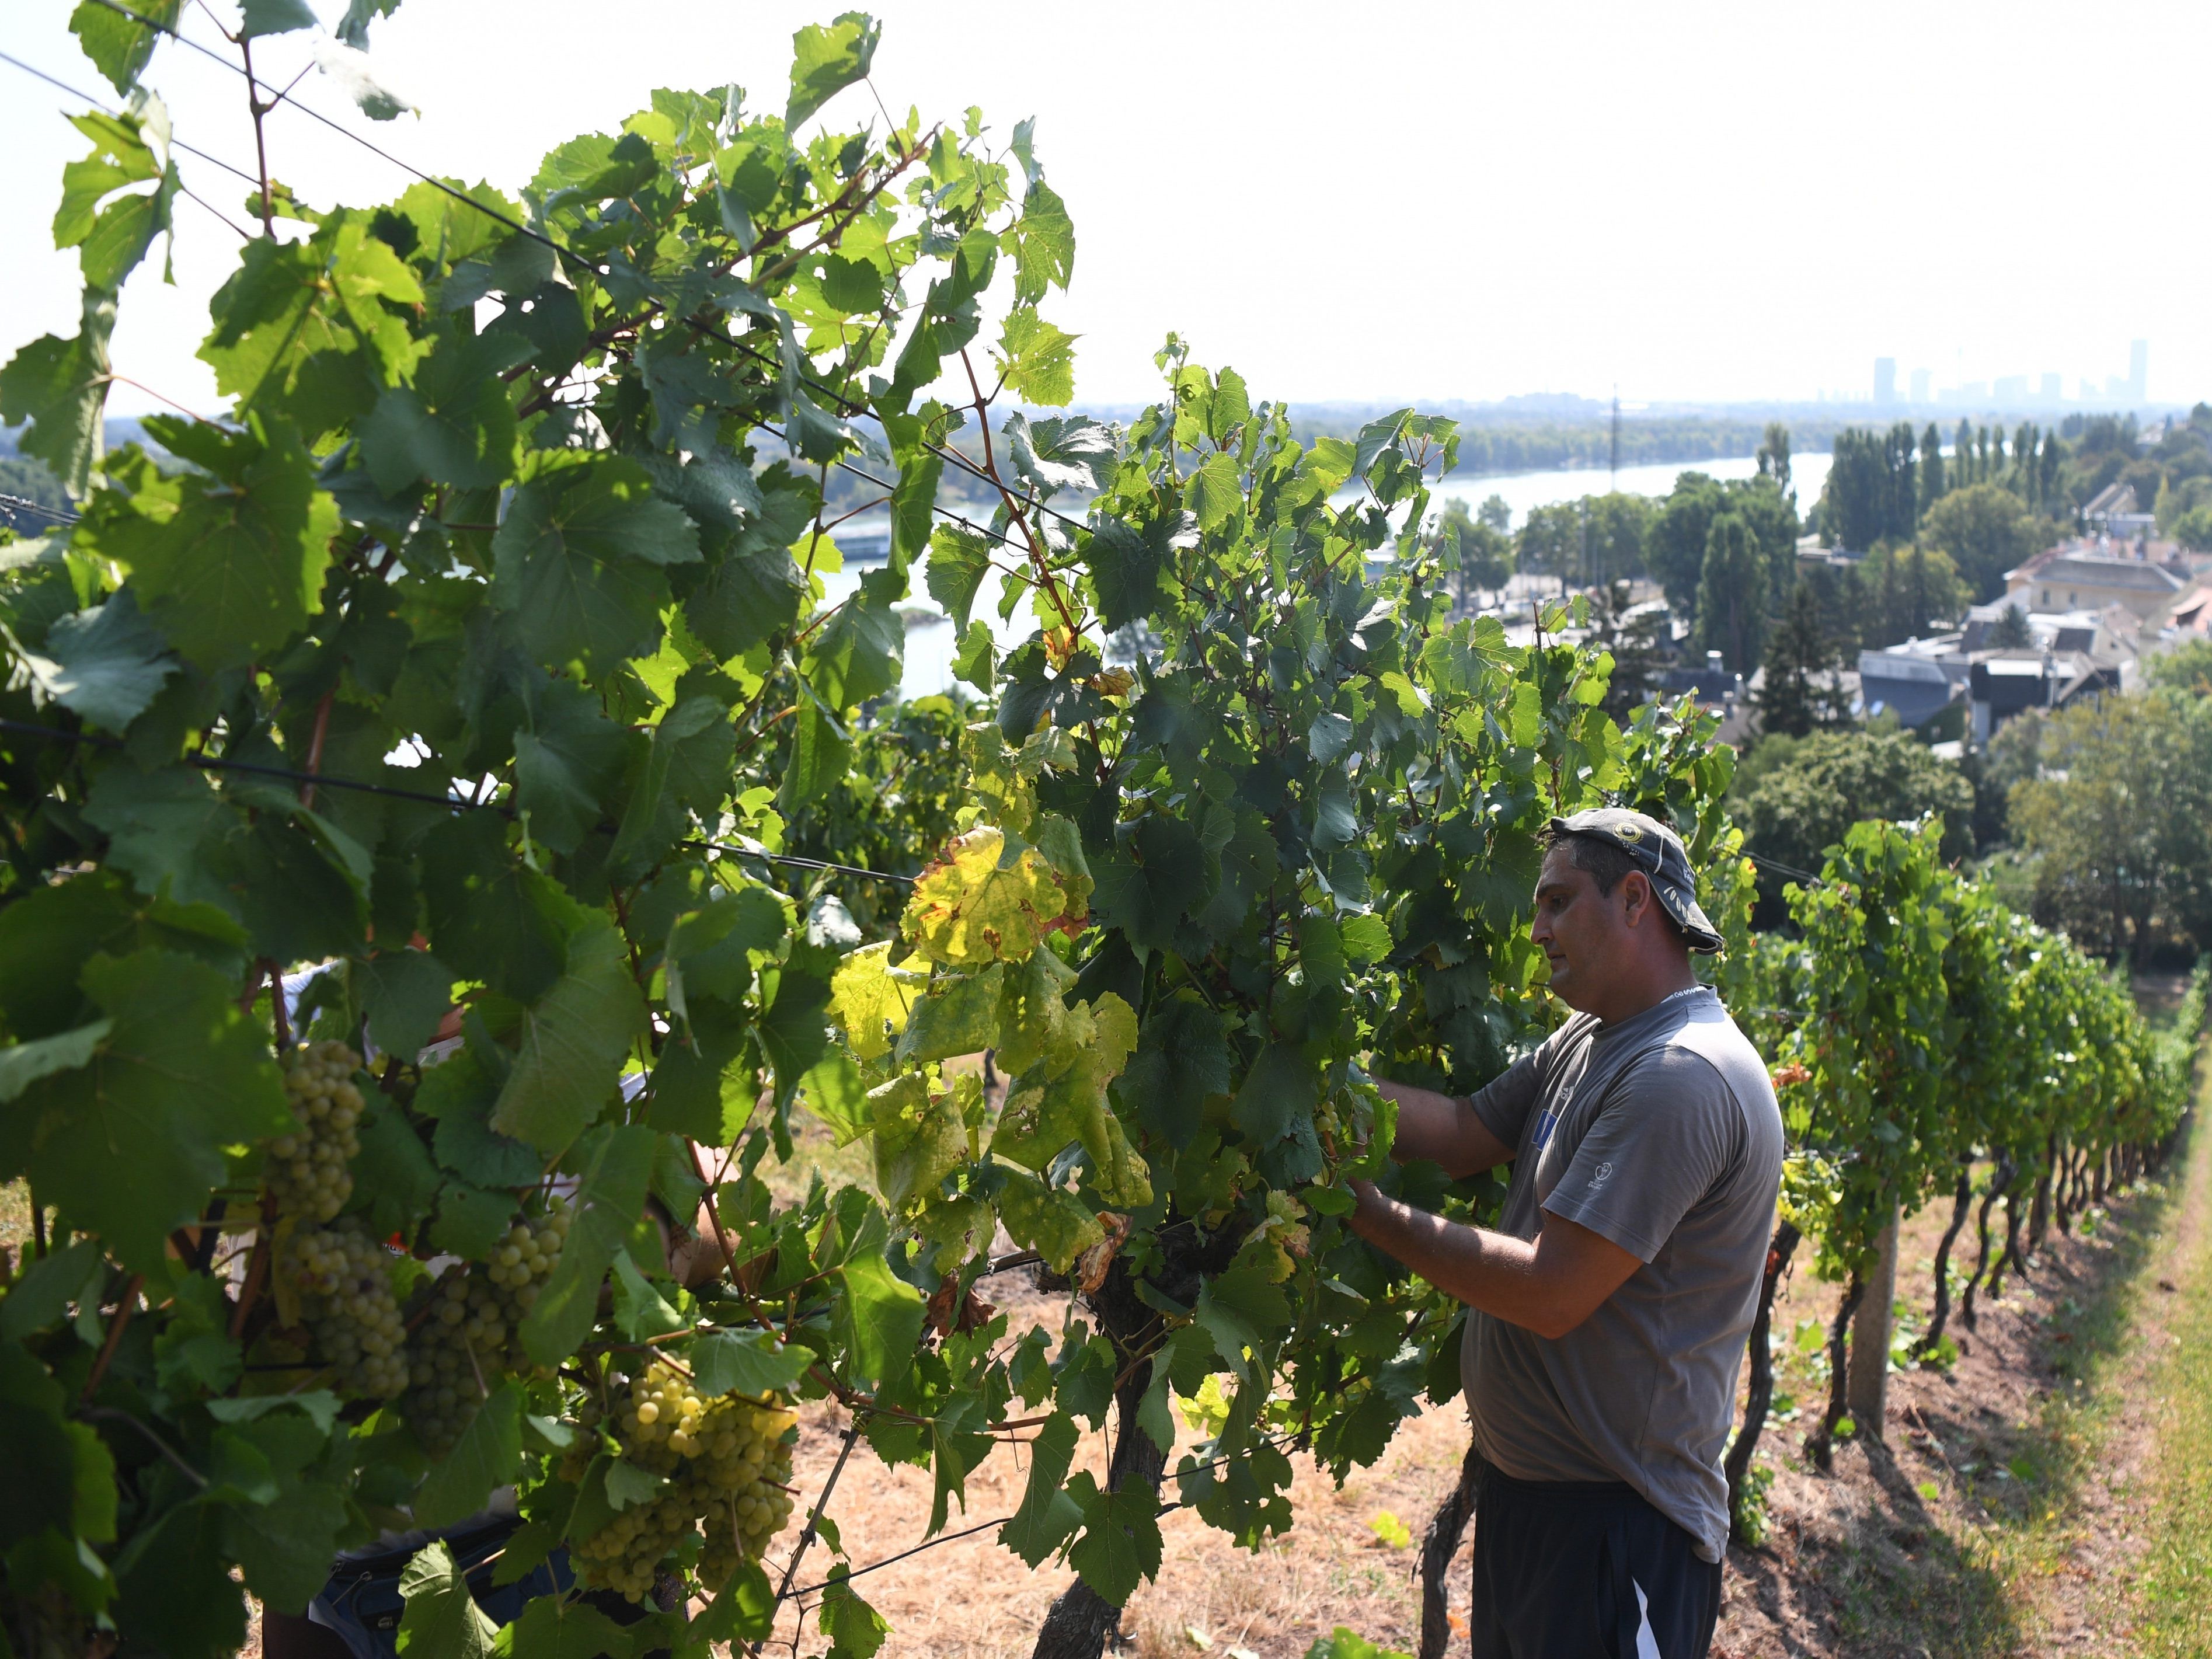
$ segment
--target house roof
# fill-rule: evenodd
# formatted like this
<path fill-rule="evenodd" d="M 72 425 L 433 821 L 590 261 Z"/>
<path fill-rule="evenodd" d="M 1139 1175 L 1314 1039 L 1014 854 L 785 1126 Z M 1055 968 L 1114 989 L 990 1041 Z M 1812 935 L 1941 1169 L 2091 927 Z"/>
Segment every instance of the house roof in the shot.
<path fill-rule="evenodd" d="M 2165 566 L 2138 558 L 2081 551 L 2065 550 L 2028 563 L 2007 574 L 2008 581 L 2015 585 L 2057 584 L 2163 593 L 2177 592 L 2184 585 L 2184 580 Z"/>
<path fill-rule="evenodd" d="M 2115 482 L 2099 492 L 2083 508 L 2084 517 L 2136 514 L 2141 510 L 2132 485 L 2123 482 Z"/>

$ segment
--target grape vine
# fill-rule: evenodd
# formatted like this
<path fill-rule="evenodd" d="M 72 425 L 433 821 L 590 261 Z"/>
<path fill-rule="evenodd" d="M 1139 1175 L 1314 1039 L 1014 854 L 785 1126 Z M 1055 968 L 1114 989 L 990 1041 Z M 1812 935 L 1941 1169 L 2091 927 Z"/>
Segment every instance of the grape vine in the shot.
<path fill-rule="evenodd" d="M 783 96 L 661 91 L 618 129 L 561 144 L 515 194 L 423 176 L 380 206 L 319 205 L 266 178 L 201 353 L 228 404 L 221 421 L 152 416 L 146 443 L 101 451 L 117 297 L 185 187 L 150 71 L 178 49 L 177 5 L 83 0 L 71 27 L 128 107 L 86 118 L 56 230 L 85 277 L 80 332 L 30 342 L 0 372 L 0 413 L 83 501 L 78 521 L 0 554 L 0 1176 L 27 1182 L 37 1235 L 0 1295 L 0 1449 L 30 1496 L 1 1522 L 0 1624 L 20 1651 L 235 1651 L 252 1598 L 296 1613 L 344 1547 L 464 1521 L 513 1486 L 523 1519 L 497 1570 L 510 1583 L 564 1547 L 585 1589 L 544 1601 L 501 1639 L 510 1659 L 761 1642 L 817 1539 L 842 1558 L 833 1527 L 789 1528 L 797 1413 L 821 1408 L 880 1461 L 931 1470 L 933 1538 L 1013 1424 L 1029 1430 L 1024 1499 L 1000 1536 L 1023 1561 L 1076 1569 L 1047 1634 L 1091 1652 L 1159 1556 L 1164 1500 L 1253 1546 L 1289 1527 L 1292 1441 L 1339 1477 L 1377 1458 L 1407 1416 L 1456 1390 L 1457 1309 L 1344 1231 L 1354 1175 L 1463 1219 L 1489 1214 L 1499 1186 L 1390 1164 L 1392 1113 L 1367 1076 L 1477 1086 L 1556 1019 L 1522 917 L 1546 819 L 1601 802 L 1635 805 L 1676 824 L 1739 933 L 1752 890 L 1720 805 L 1733 759 L 1693 703 L 1605 713 L 1610 665 L 1553 606 L 1525 644 L 1449 604 L 1454 548 L 1424 527 L 1456 431 L 1412 410 L 1302 445 L 1284 409 L 1167 342 L 1160 399 L 1126 428 L 1068 414 L 1075 340 L 1046 317 L 1077 249 L 1031 128 L 859 115 L 879 30 L 860 13 L 799 31 Z M 2143 1147 L 2169 1127 L 2172 1091 L 2117 1005 L 2026 933 L 1968 953 L 1922 836 L 1855 836 L 1797 916 L 1818 974 L 1747 945 L 1720 972 L 1807 1016 L 1782 1036 L 1810 1078 L 1796 1130 L 1836 1170 L 1825 1258 L 1848 1272 L 1885 1200 L 1916 1197 L 1965 1152 L 1916 1068 L 1976 974 L 2051 974 L 2077 1066 L 1996 1108 L 2019 1079 L 1990 1053 L 1972 1138 L 2043 1182 L 2077 1148 Z M 979 1295 L 1001 1230 L 1071 1291 L 1064 1334 L 1017 1334 Z M 915 578 L 957 628 L 962 696 L 894 707 Z M 771 1191 L 801 1110 L 866 1152 L 872 1177 Z M 305 14 L 253 5 L 233 34 L 258 138 L 275 89 L 258 75 Z M 833 1652 L 865 1659 L 884 1637 L 841 1558 L 823 1581 Z M 888 517 L 886 561 L 848 573 L 836 532 L 854 511 Z M 422 1608 L 460 1582 L 433 1546 L 409 1573 Z M 974 518 L 939 501 L 949 470 L 996 502 Z M 1896 954 L 1896 974 L 1828 972 L 1871 941 Z M 1176 1399 L 1203 1402 L 1204 1437 L 1176 1452 Z M 1109 1468 L 1074 1468 L 1080 1435 L 1112 1426 Z M 625 1635 L 582 1598 L 611 1591 L 643 1615 Z M 357 47 L 388 0 L 347 14 Z"/>

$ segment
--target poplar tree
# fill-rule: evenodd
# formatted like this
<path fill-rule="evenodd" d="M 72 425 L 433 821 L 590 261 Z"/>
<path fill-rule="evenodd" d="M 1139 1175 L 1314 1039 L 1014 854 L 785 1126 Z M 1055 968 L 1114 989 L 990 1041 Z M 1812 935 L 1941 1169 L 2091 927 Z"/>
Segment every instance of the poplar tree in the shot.
<path fill-rule="evenodd" d="M 1705 648 L 1722 650 L 1726 665 L 1733 672 L 1744 672 L 1756 654 L 1762 611 L 1759 601 L 1765 588 L 1759 556 L 1744 520 L 1731 511 L 1716 515 L 1709 529 L 1698 601 L 1698 626 Z"/>
<path fill-rule="evenodd" d="M 1941 448 L 1941 434 L 1936 424 L 1930 420 L 1922 435 L 1918 506 L 1918 516 L 1923 517 L 1946 490 L 1945 465 Z"/>

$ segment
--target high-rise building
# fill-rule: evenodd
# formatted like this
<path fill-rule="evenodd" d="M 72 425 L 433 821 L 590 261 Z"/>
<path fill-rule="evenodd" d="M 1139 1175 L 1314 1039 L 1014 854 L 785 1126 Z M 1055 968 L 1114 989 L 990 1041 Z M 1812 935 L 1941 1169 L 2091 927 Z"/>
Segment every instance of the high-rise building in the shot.
<path fill-rule="evenodd" d="M 2148 344 L 2146 340 L 2138 339 L 2131 342 L 2130 352 L 2130 370 L 2128 380 L 2128 395 L 2131 402 L 2141 404 L 2147 401 L 2147 363 Z"/>
<path fill-rule="evenodd" d="M 1931 376 L 1930 370 L 1924 368 L 1916 368 L 1911 372 L 1911 401 L 1915 404 L 1923 404 L 1929 401 Z"/>
<path fill-rule="evenodd" d="M 1874 403 L 1879 406 L 1889 406 L 1896 403 L 1896 362 L 1894 357 L 1876 357 L 1874 372 Z"/>
<path fill-rule="evenodd" d="M 2055 372 L 2045 372 L 2041 376 L 2039 399 L 2045 404 L 2056 404 L 2063 400 L 2062 375 Z"/>
<path fill-rule="evenodd" d="M 2024 375 L 2001 377 L 1995 381 L 1992 394 L 1994 401 L 2002 408 L 2014 409 L 2023 405 L 2027 400 L 2027 378 Z"/>

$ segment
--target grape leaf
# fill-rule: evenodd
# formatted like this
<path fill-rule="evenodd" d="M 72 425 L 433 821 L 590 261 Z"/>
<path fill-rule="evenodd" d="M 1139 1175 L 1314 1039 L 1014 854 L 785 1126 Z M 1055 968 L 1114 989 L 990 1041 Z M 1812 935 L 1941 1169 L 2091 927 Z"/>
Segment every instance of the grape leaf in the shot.
<path fill-rule="evenodd" d="M 533 657 L 556 665 L 582 658 L 596 670 L 649 650 L 660 635 L 665 582 L 659 568 L 700 560 L 696 532 L 679 508 L 653 497 L 645 470 L 631 460 L 608 459 L 554 467 L 518 488 L 493 541 L 492 603 L 512 613 Z"/>
<path fill-rule="evenodd" d="M 408 1060 L 430 1042 L 445 1013 L 453 1006 L 453 977 L 449 971 L 428 951 L 408 949 L 389 951 L 351 963 L 349 971 L 368 1024 L 368 1036 L 379 1048 Z"/>
<path fill-rule="evenodd" d="M 169 120 L 160 98 L 143 92 L 133 98 L 131 108 L 117 116 L 98 112 L 69 118 L 94 145 L 89 156 L 64 167 L 63 196 L 52 224 L 56 248 L 79 246 L 85 282 L 89 289 L 114 290 L 140 262 L 157 236 L 170 228 L 171 207 L 179 185 L 176 173 L 167 159 Z M 151 191 L 134 191 L 131 185 L 152 184 Z"/>
<path fill-rule="evenodd" d="M 77 37 L 82 50 L 119 94 L 130 94 L 167 29 L 174 29 L 185 0 L 136 0 L 122 11 L 96 0 L 81 0 L 70 17 L 69 27 Z M 134 21 L 125 11 L 135 12 L 158 27 Z"/>
<path fill-rule="evenodd" d="M 0 372 L 0 422 L 16 426 L 29 421 L 33 428 L 16 441 L 21 453 L 46 461 L 66 489 L 81 496 L 87 489 L 103 447 L 102 417 L 111 370 L 109 347 L 116 320 L 116 295 L 113 290 L 88 288 L 82 296 L 80 332 L 70 340 L 47 334 L 23 346 Z"/>
<path fill-rule="evenodd" d="M 503 1659 L 629 1659 L 637 1650 L 632 1632 L 617 1624 L 603 1611 L 587 1603 L 542 1595 L 531 1599 L 516 1621 L 499 1632 L 497 1653 Z"/>
<path fill-rule="evenodd" d="M 881 1212 L 871 1206 L 853 1243 L 851 1254 L 836 1274 L 846 1293 L 833 1314 L 856 1386 L 896 1382 L 911 1367 L 925 1323 L 926 1306 L 920 1292 L 894 1274 L 884 1255 L 886 1231 Z"/>
<path fill-rule="evenodd" d="M 554 1154 L 564 1149 L 595 1116 L 611 1094 L 628 1046 L 644 1020 L 644 1011 L 620 933 L 611 922 L 595 915 L 568 937 L 567 967 L 559 981 L 523 1013 L 519 1050 L 489 1121 L 494 1131 Z"/>
<path fill-rule="evenodd" d="M 477 1605 L 447 1542 L 437 1539 L 417 1550 L 402 1573 L 399 1588 L 405 1605 L 396 1638 L 397 1651 L 405 1659 L 493 1659 L 497 1626 Z"/>
<path fill-rule="evenodd" d="M 1157 1574 L 1162 1561 L 1162 1542 L 1157 1519 L 1158 1499 L 1152 1488 L 1138 1480 L 1114 1492 L 1101 1492 L 1088 1470 L 1077 1473 L 1067 1483 L 1067 1494 L 1082 1510 L 1085 1530 L 1068 1552 L 1069 1561 L 1086 1584 L 1113 1607 L 1125 1606 L 1143 1580 Z"/>
<path fill-rule="evenodd" d="M 1007 386 L 1029 403 L 1048 407 L 1065 406 L 1073 397 L 1073 346 L 1077 337 L 1039 317 L 1032 306 L 1017 306 L 1006 316 L 1001 331 L 1002 374 Z"/>
<path fill-rule="evenodd" d="M 690 1322 L 679 1314 L 640 1271 L 626 1249 L 617 1252 L 613 1261 L 614 1310 L 616 1324 L 635 1341 L 643 1342 L 690 1328 Z"/>
<path fill-rule="evenodd" d="M 249 1632 L 248 1613 L 243 1586 L 232 1578 L 224 1546 L 225 1517 L 220 1505 L 180 1503 L 135 1536 L 116 1576 L 117 1598 L 111 1610 L 123 1644 L 166 1654 L 204 1656 L 206 1659 L 240 1652 Z"/>
<path fill-rule="evenodd" d="M 1193 1315 L 1194 1322 L 1212 1337 L 1216 1352 L 1225 1364 L 1240 1377 L 1250 1376 L 1255 1358 L 1261 1363 L 1273 1345 L 1273 1334 L 1289 1321 L 1290 1313 L 1284 1295 L 1260 1267 L 1239 1267 L 1210 1278 L 1203 1287 Z"/>
<path fill-rule="evenodd" d="M 112 872 L 98 871 L 31 890 L 0 909 L 0 1012 L 20 1039 L 54 1034 L 80 1022 L 91 1007 L 77 985 L 82 966 L 94 955 L 124 956 L 152 946 L 202 961 L 234 982 L 245 970 L 244 934 L 232 917 L 212 907 L 138 898 Z"/>
<path fill-rule="evenodd" d="M 411 1230 L 430 1210 L 440 1187 L 440 1173 L 402 1109 L 372 1095 L 368 1097 L 368 1108 L 356 1127 L 361 1149 L 354 1163 L 356 1194 L 367 1195 L 372 1229 L 380 1237 Z"/>
<path fill-rule="evenodd" d="M 167 1232 L 202 1214 L 207 1192 L 224 1177 L 224 1146 L 283 1133 L 294 1121 L 263 1037 L 238 1009 L 228 981 L 212 969 L 163 951 L 143 950 L 124 957 L 96 957 L 82 969 L 83 986 L 110 1018 L 110 1031 L 88 1064 L 37 1081 L 0 1118 L 0 1152 L 11 1170 L 27 1170 L 46 1200 L 63 1206 L 79 1225 L 99 1233 L 122 1260 L 143 1270 L 159 1267 Z"/>
<path fill-rule="evenodd" d="M 955 966 L 980 966 L 994 961 L 1022 961 L 1033 952 L 1048 932 L 1072 930 L 1088 913 L 1070 878 L 1054 868 L 1036 848 L 1024 848 L 1008 866 L 1001 857 L 1007 846 L 1002 830 L 982 825 L 955 839 L 918 878 L 902 924 L 921 957 Z"/>
<path fill-rule="evenodd" d="M 239 434 L 149 416 L 148 430 L 204 471 L 144 476 L 133 495 L 102 492 L 78 532 L 77 545 L 131 568 L 140 602 L 185 658 L 210 671 L 240 665 L 285 641 L 305 623 L 318 598 L 339 518 L 332 497 L 318 488 L 313 461 L 289 428 L 267 428 L 254 416 Z"/>
<path fill-rule="evenodd" d="M 0 1105 L 13 1101 L 27 1088 L 42 1079 L 88 1065 L 112 1030 L 112 1019 L 100 1019 L 59 1034 L 0 1048 Z"/>
<path fill-rule="evenodd" d="M 514 1480 L 521 1455 L 521 1388 L 511 1380 L 501 1383 L 481 1404 L 449 1454 L 432 1467 L 416 1497 L 411 1512 L 418 1524 L 428 1527 L 450 1526 L 480 1510 L 494 1490 Z"/>
<path fill-rule="evenodd" d="M 793 131 L 814 114 L 840 90 L 866 77 L 882 32 L 880 23 L 856 10 L 842 14 L 830 24 L 803 26 L 793 37 L 794 53 L 785 125 Z"/>
<path fill-rule="evenodd" d="M 1044 1170 L 1071 1141 L 1080 1140 L 1090 1155 L 1100 1195 L 1109 1202 L 1139 1207 L 1152 1200 L 1146 1163 L 1133 1149 L 1106 1101 L 1106 1086 L 1120 1072 L 1137 1042 L 1135 1014 L 1118 994 L 1109 993 L 1066 1011 L 1038 1061 L 1012 1081 L 991 1146 L 994 1152 L 1033 1170 Z"/>
<path fill-rule="evenodd" d="M 928 592 L 944 609 L 956 629 L 963 633 L 969 628 L 970 614 L 978 591 L 989 569 L 988 544 L 980 536 L 950 525 L 940 525 L 930 537 L 924 578 Z"/>
<path fill-rule="evenodd" d="M 873 1135 L 874 1171 L 878 1192 L 887 1206 L 896 1211 L 904 1206 L 909 1198 L 930 1194 L 946 1175 L 967 1160 L 967 1127 L 951 1092 L 933 1092 L 921 1073 L 907 1073 L 869 1091 L 866 1100 Z"/>
<path fill-rule="evenodd" d="M 247 40 L 319 27 L 317 18 L 304 0 L 240 0 L 240 37 Z"/>
<path fill-rule="evenodd" d="M 436 1249 L 471 1261 L 486 1261 L 510 1229 L 517 1206 L 512 1193 L 490 1191 L 450 1181 L 439 1192 L 435 1215 L 430 1228 L 430 1241 Z"/>
<path fill-rule="evenodd" d="M 483 980 L 495 990 L 520 1001 L 535 1001 L 558 981 L 565 962 L 567 907 L 562 894 L 546 877 L 514 856 L 507 845 L 507 828 L 495 814 L 460 812 L 428 833 L 421 861 L 424 907 L 431 943 L 439 960 L 461 977 Z"/>
<path fill-rule="evenodd" d="M 549 1366 L 568 1356 L 591 1330 L 602 1285 L 617 1252 L 624 1247 L 633 1219 L 641 1212 L 658 1146 L 657 1135 L 643 1125 L 619 1124 L 599 1127 L 585 1138 L 579 1150 L 584 1162 L 570 1231 L 554 1270 L 519 1330 L 524 1346 L 536 1363 Z"/>
<path fill-rule="evenodd" d="M 889 960 L 896 941 L 884 940 L 849 953 L 842 961 L 831 978 L 831 1008 L 855 1057 L 866 1062 L 889 1053 L 893 1041 L 904 1030 L 915 1000 L 927 981 L 924 975 L 902 968 L 894 969 Z"/>
<path fill-rule="evenodd" d="M 58 618 L 47 629 L 43 654 L 25 652 L 22 661 L 39 692 L 82 716 L 88 722 L 116 733 L 125 732 L 179 667 L 163 635 L 139 612 L 134 591 L 125 586 L 100 604 Z"/>
<path fill-rule="evenodd" d="M 812 1362 L 812 1353 L 799 1346 L 779 1344 L 771 1333 L 757 1328 L 711 1330 L 700 1337 L 690 1347 L 689 1358 L 699 1391 L 709 1397 L 734 1392 L 756 1396 L 773 1391 L 787 1391 L 795 1387 Z"/>
<path fill-rule="evenodd" d="M 829 1582 L 824 1585 L 817 1629 L 832 1638 L 827 1659 L 871 1659 L 884 1645 L 891 1626 L 873 1607 L 848 1587 L 849 1568 L 842 1562 L 831 1568 Z"/>
<path fill-rule="evenodd" d="M 1066 1273 L 1080 1253 L 1104 1241 L 1103 1225 L 1074 1195 L 1018 1170 L 1007 1170 L 997 1201 L 1000 1216 L 1012 1240 L 1019 1246 L 1037 1250 L 1054 1273 Z"/>
<path fill-rule="evenodd" d="M 1006 234 L 1016 263 L 1015 301 L 1018 304 L 1033 304 L 1044 296 L 1048 285 L 1066 289 L 1071 277 L 1076 243 L 1073 222 L 1061 198 L 1039 179 L 1029 186 L 1020 217 Z"/>
<path fill-rule="evenodd" d="M 394 496 L 420 480 L 470 489 L 501 483 L 513 466 L 516 427 L 502 373 L 529 356 L 529 342 L 519 334 L 499 331 L 480 335 L 446 332 L 419 368 L 415 385 L 386 388 L 373 411 L 357 424 L 362 460 L 380 489 Z"/>

